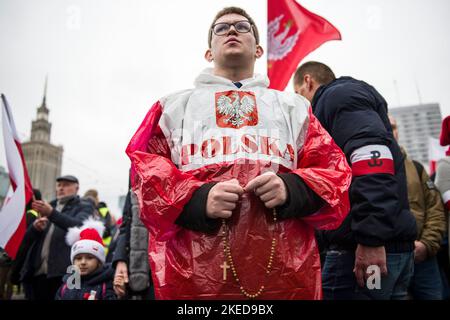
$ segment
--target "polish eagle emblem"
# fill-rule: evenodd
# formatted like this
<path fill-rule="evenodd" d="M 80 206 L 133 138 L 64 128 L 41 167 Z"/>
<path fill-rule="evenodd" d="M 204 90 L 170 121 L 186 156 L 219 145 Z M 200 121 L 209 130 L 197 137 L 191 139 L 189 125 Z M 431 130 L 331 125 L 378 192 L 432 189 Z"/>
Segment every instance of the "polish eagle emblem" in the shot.
<path fill-rule="evenodd" d="M 245 125 L 256 125 L 258 119 L 256 111 L 256 101 L 253 93 L 232 91 L 222 93 L 216 96 L 216 113 L 219 126 L 224 127 L 230 127 L 239 128 Z"/>
<path fill-rule="evenodd" d="M 298 40 L 300 33 L 299 29 L 295 34 L 288 37 L 288 34 L 290 30 L 292 24 L 291 20 L 287 22 L 283 31 L 278 34 L 280 28 L 280 24 L 282 19 L 285 15 L 280 15 L 273 20 L 269 22 L 268 27 L 268 43 L 267 47 L 269 48 L 268 56 L 268 60 L 273 61 L 281 60 L 289 54 L 295 46 Z"/>

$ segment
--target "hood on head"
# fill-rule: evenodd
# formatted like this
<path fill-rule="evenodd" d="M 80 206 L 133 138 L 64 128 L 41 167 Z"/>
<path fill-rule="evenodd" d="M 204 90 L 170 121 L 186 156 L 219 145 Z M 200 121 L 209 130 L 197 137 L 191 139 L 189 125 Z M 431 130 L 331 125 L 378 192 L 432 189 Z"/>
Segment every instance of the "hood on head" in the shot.
<path fill-rule="evenodd" d="M 200 87 L 211 86 L 223 85 L 228 86 L 235 88 L 235 86 L 232 81 L 223 77 L 214 75 L 213 72 L 213 68 L 205 68 L 195 80 L 194 84 L 196 88 Z M 241 81 L 243 85 L 241 88 L 242 89 L 246 87 L 253 87 L 257 86 L 262 87 L 269 87 L 269 81 L 268 77 L 260 74 L 254 74 L 253 78 L 243 79 Z"/>

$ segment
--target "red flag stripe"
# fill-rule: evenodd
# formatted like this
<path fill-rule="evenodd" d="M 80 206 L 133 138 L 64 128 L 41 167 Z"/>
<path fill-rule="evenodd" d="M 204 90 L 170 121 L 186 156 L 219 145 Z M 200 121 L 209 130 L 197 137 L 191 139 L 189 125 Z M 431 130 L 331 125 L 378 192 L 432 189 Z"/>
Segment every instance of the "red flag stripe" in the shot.
<path fill-rule="evenodd" d="M 5 246 L 5 250 L 12 259 L 14 259 L 18 251 L 24 235 L 26 231 L 26 218 L 25 211 L 22 217 L 22 218 L 16 230 L 9 240 Z"/>
<path fill-rule="evenodd" d="M 394 175 L 395 173 L 393 160 L 389 159 L 378 159 L 378 165 L 374 166 L 373 160 L 367 160 L 359 161 L 353 164 L 352 165 L 352 170 L 353 176 L 360 176 L 364 175 L 382 173 Z"/>
<path fill-rule="evenodd" d="M 429 164 L 430 170 L 429 174 L 431 175 L 429 176 L 433 175 L 436 171 L 436 169 L 437 161 L 433 160 L 430 160 Z"/>
<path fill-rule="evenodd" d="M 25 202 L 28 203 L 31 199 L 32 201 L 33 194 L 33 190 L 30 178 L 28 172 L 25 159 L 23 153 L 20 142 L 21 141 L 15 140 L 16 145 L 20 155 L 24 170 L 25 188 Z"/>

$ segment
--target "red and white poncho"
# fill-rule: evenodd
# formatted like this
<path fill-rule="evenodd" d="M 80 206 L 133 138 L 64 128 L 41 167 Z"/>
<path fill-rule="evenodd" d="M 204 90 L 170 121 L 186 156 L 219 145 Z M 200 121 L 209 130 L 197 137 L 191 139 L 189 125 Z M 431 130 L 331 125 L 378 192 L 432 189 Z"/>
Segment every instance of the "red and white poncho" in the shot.
<path fill-rule="evenodd" d="M 133 188 L 139 199 L 141 219 L 150 232 L 149 249 L 150 265 L 157 299 L 245 299 L 231 275 L 224 281 L 221 265 L 225 260 L 220 232 L 213 235 L 188 230 L 174 223 L 193 194 L 203 183 L 237 179 L 242 187 L 252 179 L 265 172 L 292 172 L 299 175 L 311 189 L 327 203 L 319 212 L 307 217 L 278 221 L 276 234 L 277 244 L 271 273 L 266 277 L 266 269 L 273 233 L 272 214 L 253 193 L 244 194 L 230 221 L 230 240 L 232 256 L 242 285 L 250 292 L 258 290 L 261 284 L 265 286 L 261 299 L 320 299 L 322 295 L 319 253 L 314 235 L 314 228 L 333 229 L 338 227 L 350 210 L 347 191 L 351 181 L 351 171 L 342 152 L 312 114 L 308 100 L 295 94 L 268 89 L 268 78 L 256 75 L 243 81 L 239 89 L 229 80 L 212 74 L 211 69 L 207 69 L 196 79 L 195 88 L 167 96 L 153 105 L 127 147 L 127 153 L 132 162 L 132 176 Z"/>

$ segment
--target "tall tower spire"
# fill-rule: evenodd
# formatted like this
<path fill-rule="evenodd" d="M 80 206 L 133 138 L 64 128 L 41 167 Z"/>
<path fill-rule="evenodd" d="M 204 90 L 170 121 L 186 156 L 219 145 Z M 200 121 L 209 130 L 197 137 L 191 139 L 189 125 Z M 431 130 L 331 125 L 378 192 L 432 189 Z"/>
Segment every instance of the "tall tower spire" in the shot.
<path fill-rule="evenodd" d="M 46 102 L 47 89 L 48 81 L 48 76 L 46 76 L 45 82 L 43 99 L 41 105 L 37 109 L 37 119 L 32 122 L 31 139 L 33 141 L 43 141 L 49 143 L 50 141 L 51 124 L 48 120 L 49 110 L 47 107 Z"/>
<path fill-rule="evenodd" d="M 42 99 L 41 103 L 38 96 L 37 117 L 32 121 L 31 128 L 31 136 L 29 141 L 22 143 L 22 148 L 25 160 L 28 168 L 31 181 L 33 186 L 41 190 L 43 198 L 49 201 L 55 197 L 55 187 L 54 183 L 57 177 L 61 175 L 61 171 L 63 151 L 62 146 L 53 145 L 50 141 L 50 137 L 52 124 L 49 121 L 49 110 L 47 106 L 48 80 L 48 76 L 45 76 L 45 80 Z"/>
<path fill-rule="evenodd" d="M 43 100 L 42 104 L 45 105 L 46 105 L 46 101 L 47 89 L 48 79 L 48 75 L 47 73 L 45 80 L 44 93 Z"/>
<path fill-rule="evenodd" d="M 42 112 L 48 114 L 49 111 L 46 104 L 47 87 L 48 83 L 48 75 L 46 75 L 44 89 L 44 93 L 42 103 L 40 107 L 38 109 L 38 117 L 40 112 L 41 114 Z"/>

